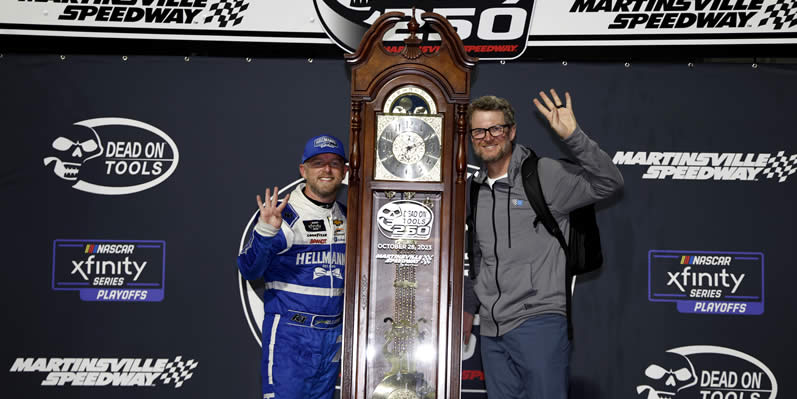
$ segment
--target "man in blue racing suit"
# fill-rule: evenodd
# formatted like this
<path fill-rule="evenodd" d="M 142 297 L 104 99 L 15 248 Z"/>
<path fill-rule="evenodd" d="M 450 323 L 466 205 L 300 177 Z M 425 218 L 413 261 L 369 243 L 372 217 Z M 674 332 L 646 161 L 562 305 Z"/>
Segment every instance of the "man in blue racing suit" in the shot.
<path fill-rule="evenodd" d="M 263 398 L 288 399 L 333 398 L 339 369 L 342 312 L 344 284 L 346 219 L 344 206 L 335 201 L 347 170 L 343 143 L 335 137 L 324 135 L 310 139 L 306 144 L 299 170 L 306 181 L 278 202 L 278 187 L 265 191 L 265 198 L 257 197 L 260 214 L 249 244 L 238 257 L 239 270 L 245 279 L 252 280 L 263 278 L 265 282 L 264 300 L 265 316 L 262 327 L 262 380 Z"/>

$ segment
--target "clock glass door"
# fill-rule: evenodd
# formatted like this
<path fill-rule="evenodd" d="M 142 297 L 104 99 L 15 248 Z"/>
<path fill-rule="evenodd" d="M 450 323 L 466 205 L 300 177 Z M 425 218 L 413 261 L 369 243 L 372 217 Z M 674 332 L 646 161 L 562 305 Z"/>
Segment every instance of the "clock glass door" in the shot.
<path fill-rule="evenodd" d="M 367 397 L 377 399 L 430 398 L 434 396 L 437 372 L 438 327 L 436 323 L 438 316 L 440 236 L 441 193 L 377 191 L 373 193 L 373 204 L 370 270 L 370 294 L 368 312 L 367 353 Z"/>

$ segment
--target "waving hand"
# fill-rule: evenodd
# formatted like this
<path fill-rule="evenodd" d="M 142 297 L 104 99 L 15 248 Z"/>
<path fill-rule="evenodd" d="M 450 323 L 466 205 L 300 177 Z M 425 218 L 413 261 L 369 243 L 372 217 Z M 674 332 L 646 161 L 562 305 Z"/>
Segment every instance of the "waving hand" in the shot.
<path fill-rule="evenodd" d="M 571 98 L 569 92 L 565 92 L 565 97 L 566 101 L 564 105 L 554 89 L 550 89 L 553 100 L 547 96 L 545 92 L 540 91 L 539 95 L 542 101 L 536 98 L 533 99 L 533 103 L 537 108 L 546 118 L 551 126 L 562 139 L 566 139 L 575 131 L 577 124 L 574 114 Z"/>
<path fill-rule="evenodd" d="M 274 188 L 274 195 L 272 196 L 270 191 L 267 187 L 265 194 L 265 201 L 262 200 L 260 195 L 257 195 L 257 203 L 260 210 L 260 216 L 259 220 L 264 223 L 269 224 L 275 228 L 279 229 L 282 222 L 282 212 L 287 205 L 290 194 L 287 194 L 284 198 L 281 203 L 278 204 L 278 195 L 279 191 L 277 185 Z"/>

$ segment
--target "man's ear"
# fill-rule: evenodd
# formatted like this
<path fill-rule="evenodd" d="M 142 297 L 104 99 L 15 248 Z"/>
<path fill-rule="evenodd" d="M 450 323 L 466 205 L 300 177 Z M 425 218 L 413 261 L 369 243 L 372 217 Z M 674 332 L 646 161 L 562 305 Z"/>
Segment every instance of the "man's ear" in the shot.
<path fill-rule="evenodd" d="M 299 167 L 300 174 L 302 178 L 306 178 L 305 175 L 304 164 L 300 164 Z"/>
<path fill-rule="evenodd" d="M 516 136 L 516 125 L 512 125 L 510 132 L 508 137 L 510 141 L 514 141 Z"/>

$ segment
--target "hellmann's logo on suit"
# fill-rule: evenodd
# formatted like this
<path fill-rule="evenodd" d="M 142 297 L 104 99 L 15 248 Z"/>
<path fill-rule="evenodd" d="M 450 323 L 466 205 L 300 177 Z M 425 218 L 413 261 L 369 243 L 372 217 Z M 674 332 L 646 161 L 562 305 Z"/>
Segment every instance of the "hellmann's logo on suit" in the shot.
<path fill-rule="evenodd" d="M 345 254 L 341 253 L 325 251 L 317 251 L 313 252 L 297 253 L 296 258 L 296 265 L 315 264 L 338 265 L 342 266 L 345 265 Z"/>

